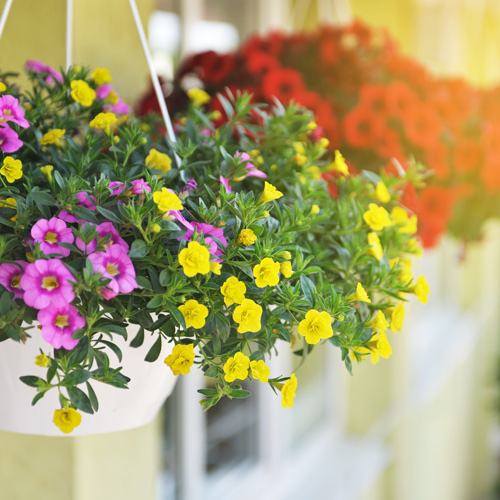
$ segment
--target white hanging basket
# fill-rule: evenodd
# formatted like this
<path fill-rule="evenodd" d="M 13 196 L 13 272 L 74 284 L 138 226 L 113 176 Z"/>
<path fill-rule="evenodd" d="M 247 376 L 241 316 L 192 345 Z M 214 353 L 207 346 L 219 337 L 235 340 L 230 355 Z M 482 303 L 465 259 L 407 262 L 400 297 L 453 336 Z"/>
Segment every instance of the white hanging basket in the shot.
<path fill-rule="evenodd" d="M 162 351 L 156 362 L 150 363 L 144 361 L 145 356 L 157 337 L 148 335 L 146 331 L 144 344 L 138 348 L 132 348 L 120 335 L 112 340 L 122 350 L 123 358 L 120 365 L 114 354 L 110 353 L 112 365 L 123 367 L 122 373 L 131 378 L 128 389 L 121 389 L 98 382 L 89 380 L 99 400 L 99 411 L 92 415 L 82 413 L 82 423 L 68 436 L 81 436 L 127 430 L 147 424 L 155 418 L 166 399 L 172 392 L 177 378 L 163 361 L 172 351 L 173 343 L 163 343 Z M 9 340 L 0 343 L 0 430 L 18 433 L 52 436 L 65 436 L 52 421 L 54 410 L 60 408 L 57 389 L 51 390 L 32 407 L 31 402 L 36 393 L 35 389 L 24 384 L 18 377 L 29 375 L 35 375 L 44 378 L 48 369 L 39 367 L 34 364 L 36 356 L 40 354 L 40 348 L 47 353 L 52 347 L 42 339 L 41 334 L 36 329 L 25 345 Z M 129 341 L 134 338 L 139 328 L 135 325 L 128 328 Z"/>

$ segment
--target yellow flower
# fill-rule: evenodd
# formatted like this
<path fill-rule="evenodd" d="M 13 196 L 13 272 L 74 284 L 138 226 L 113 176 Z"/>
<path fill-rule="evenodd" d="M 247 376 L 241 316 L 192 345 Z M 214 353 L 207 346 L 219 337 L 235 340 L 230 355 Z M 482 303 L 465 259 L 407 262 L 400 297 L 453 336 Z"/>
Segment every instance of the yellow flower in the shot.
<path fill-rule="evenodd" d="M 171 166 L 172 162 L 171 158 L 166 154 L 160 152 L 153 148 L 149 151 L 149 155 L 146 158 L 145 162 L 147 167 L 166 173 L 171 170 Z"/>
<path fill-rule="evenodd" d="M 251 361 L 250 366 L 252 378 L 259 380 L 264 383 L 268 383 L 268 378 L 270 373 L 270 369 L 265 364 L 263 360 L 257 361 Z"/>
<path fill-rule="evenodd" d="M 305 146 L 304 148 L 304 143 L 300 142 L 294 142 L 293 145 L 293 147 L 296 153 L 300 155 L 305 155 L 306 153 Z"/>
<path fill-rule="evenodd" d="M 320 207 L 316 204 L 312 205 L 310 214 L 313 215 L 317 215 L 320 211 Z"/>
<path fill-rule="evenodd" d="M 264 164 L 264 160 L 260 152 L 260 150 L 256 149 L 252 150 L 249 153 L 254 163 L 261 166 Z"/>
<path fill-rule="evenodd" d="M 390 201 L 391 197 L 387 189 L 387 188 L 383 182 L 378 182 L 375 188 L 375 197 L 382 203 L 386 203 Z"/>
<path fill-rule="evenodd" d="M 415 294 L 419 301 L 423 304 L 427 304 L 430 291 L 429 285 L 427 283 L 425 278 L 422 274 L 417 280 L 416 284 L 413 286 L 411 291 Z"/>
<path fill-rule="evenodd" d="M 254 230 L 248 229 L 243 229 L 239 234 L 237 241 L 237 242 L 242 244 L 246 246 L 252 245 L 257 239 L 257 237 L 253 231 Z"/>
<path fill-rule="evenodd" d="M 194 345 L 192 344 L 182 345 L 184 344 L 178 344 L 173 348 L 172 352 L 169 356 L 165 358 L 164 363 L 168 365 L 172 371 L 175 377 L 180 374 L 185 375 L 190 374 L 190 369 L 193 364 L 195 356 L 194 351 Z"/>
<path fill-rule="evenodd" d="M 307 124 L 306 128 L 311 131 L 315 130 L 317 128 L 317 124 L 313 121 Z"/>
<path fill-rule="evenodd" d="M 280 255 L 281 257 L 287 260 L 290 260 L 292 257 L 291 253 L 288 251 L 284 251 L 280 253 Z"/>
<path fill-rule="evenodd" d="M 385 333 L 380 333 L 373 337 L 368 343 L 371 349 L 371 360 L 374 365 L 379 361 L 381 355 L 385 359 L 389 358 L 392 353 L 392 349 Z"/>
<path fill-rule="evenodd" d="M 192 101 L 194 106 L 198 107 L 203 105 L 207 103 L 211 100 L 211 98 L 209 94 L 203 90 L 198 88 L 192 88 L 187 91 L 187 95 L 190 100 Z"/>
<path fill-rule="evenodd" d="M 326 311 L 320 312 L 314 309 L 307 312 L 304 320 L 299 323 L 298 333 L 304 336 L 307 343 L 310 344 L 317 344 L 322 339 L 326 339 L 333 336 L 333 330 L 331 326 L 332 320 L 331 316 Z"/>
<path fill-rule="evenodd" d="M 287 278 L 290 278 L 294 273 L 292 269 L 291 262 L 289 261 L 287 261 L 280 264 L 280 270 L 283 275 Z"/>
<path fill-rule="evenodd" d="M 3 200 L 0 200 L 0 207 L 4 207 L 17 210 L 17 200 L 11 197 L 10 197 Z M 17 213 L 9 219 L 10 222 L 14 222 L 18 217 Z"/>
<path fill-rule="evenodd" d="M 248 377 L 248 373 L 250 366 L 250 359 L 245 355 L 241 352 L 237 352 L 234 356 L 229 358 L 225 364 L 223 368 L 225 375 L 225 380 L 230 383 L 237 379 L 244 380 Z"/>
<path fill-rule="evenodd" d="M 380 207 L 373 203 L 369 203 L 369 210 L 364 213 L 363 216 L 364 221 L 369 225 L 371 229 L 375 231 L 379 231 L 386 227 L 390 226 L 392 223 L 389 217 L 389 215 L 386 209 L 382 207 Z"/>
<path fill-rule="evenodd" d="M 297 153 L 294 157 L 294 161 L 300 166 L 304 165 L 307 161 L 307 157 L 306 155 Z"/>
<path fill-rule="evenodd" d="M 292 374 L 290 379 L 286 381 L 281 390 L 282 400 L 282 406 L 285 408 L 289 407 L 293 407 L 294 399 L 296 395 L 297 383 L 297 379 L 295 374 Z"/>
<path fill-rule="evenodd" d="M 403 303 L 399 303 L 393 310 L 391 316 L 391 323 L 390 325 L 391 329 L 394 333 L 400 330 L 404 321 L 404 316 L 405 312 L 404 305 Z"/>
<path fill-rule="evenodd" d="M 40 168 L 40 169 L 42 173 L 46 178 L 51 185 L 53 180 L 52 176 L 52 172 L 54 168 L 52 165 L 47 165 L 45 166 Z"/>
<path fill-rule="evenodd" d="M 0 82 L 0 92 L 4 92 L 7 88 L 7 86 L 2 82 Z"/>
<path fill-rule="evenodd" d="M 417 231 L 417 216 L 413 215 L 409 218 L 407 211 L 401 207 L 394 207 L 391 211 L 391 218 L 394 225 L 398 226 L 398 232 L 405 234 L 414 235 Z"/>
<path fill-rule="evenodd" d="M 411 272 L 412 264 L 411 259 L 403 257 L 398 258 L 389 260 L 389 263 L 392 269 L 396 264 L 399 271 L 399 276 L 401 283 L 406 284 L 412 281 L 413 277 Z"/>
<path fill-rule="evenodd" d="M 77 102 L 83 106 L 87 107 L 91 105 L 94 101 L 96 97 L 96 92 L 83 80 L 73 80 L 71 83 L 72 92 L 71 90 L 71 97 Z"/>
<path fill-rule="evenodd" d="M 313 179 L 317 181 L 321 180 L 321 170 L 318 166 L 314 165 L 307 168 L 307 172 L 312 175 Z"/>
<path fill-rule="evenodd" d="M 383 312 L 379 310 L 378 309 L 376 316 L 372 320 L 367 323 L 367 326 L 373 329 L 378 331 L 380 333 L 384 333 L 387 329 L 389 327 L 389 323 L 387 321 Z"/>
<path fill-rule="evenodd" d="M 3 165 L 0 169 L 0 174 L 6 177 L 7 181 L 10 183 L 16 182 L 14 181 L 20 179 L 23 177 L 22 164 L 21 160 L 16 160 L 10 156 L 6 156 Z"/>
<path fill-rule="evenodd" d="M 184 273 L 189 277 L 193 277 L 197 274 L 208 274 L 210 271 L 210 255 L 209 251 L 206 247 L 195 241 L 191 241 L 186 248 L 183 249 L 179 254 L 178 259 L 183 268 Z"/>
<path fill-rule="evenodd" d="M 364 302 L 371 303 L 371 301 L 362 285 L 358 281 L 357 285 L 356 292 L 347 298 L 350 300 L 353 301 L 359 301 Z"/>
<path fill-rule="evenodd" d="M 53 420 L 53 422 L 63 433 L 68 434 L 81 424 L 82 416 L 73 408 L 63 409 L 55 410 Z"/>
<path fill-rule="evenodd" d="M 224 297 L 224 303 L 229 306 L 235 303 L 241 304 L 245 298 L 246 286 L 243 282 L 239 281 L 236 277 L 232 276 L 233 277 L 228 278 L 220 288 L 221 292 Z"/>
<path fill-rule="evenodd" d="M 106 134 L 109 134 L 111 127 L 118 121 L 115 114 L 111 112 L 103 112 L 105 113 L 100 113 L 88 124 L 92 127 L 104 130 Z"/>
<path fill-rule="evenodd" d="M 104 68 L 99 68 L 99 67 L 94 70 L 94 71 L 91 76 L 91 78 L 98 86 L 103 85 L 112 81 L 112 78 L 108 69 Z"/>
<path fill-rule="evenodd" d="M 208 310 L 206 306 L 200 303 L 196 300 L 189 300 L 184 304 L 179 306 L 178 308 L 181 312 L 184 318 L 187 327 L 192 327 L 196 329 L 201 329 L 205 325 L 208 314 Z"/>
<path fill-rule="evenodd" d="M 370 245 L 370 249 L 368 251 L 369 254 L 373 256 L 378 260 L 380 261 L 382 259 L 383 255 L 383 249 L 381 245 L 380 240 L 376 232 L 372 232 L 368 234 L 368 244 Z"/>
<path fill-rule="evenodd" d="M 211 261 L 210 264 L 210 268 L 211 272 L 217 275 L 221 275 L 221 271 L 222 265 L 218 262 Z"/>
<path fill-rule="evenodd" d="M 319 142 L 320 147 L 324 149 L 328 147 L 330 143 L 330 141 L 326 138 L 321 138 Z"/>
<path fill-rule="evenodd" d="M 35 357 L 35 363 L 37 366 L 45 368 L 49 366 L 50 364 L 50 359 L 47 355 L 43 354 L 41 354 Z"/>
<path fill-rule="evenodd" d="M 150 226 L 150 231 L 155 233 L 159 233 L 161 230 L 161 226 L 159 224 L 155 223 Z"/>
<path fill-rule="evenodd" d="M 252 300 L 244 298 L 240 305 L 236 307 L 233 313 L 233 320 L 239 325 L 237 329 L 238 333 L 245 333 L 249 331 L 255 333 L 261 330 L 261 318 L 263 310 L 261 306 Z"/>
<path fill-rule="evenodd" d="M 329 165 L 329 169 L 334 171 L 338 171 L 339 172 L 345 176 L 349 176 L 349 172 L 347 164 L 343 156 L 338 149 L 335 152 L 335 157 L 334 162 L 333 162 Z"/>
<path fill-rule="evenodd" d="M 423 250 L 415 238 L 413 238 L 408 241 L 406 248 L 406 251 L 411 254 L 418 258 L 420 258 L 423 254 Z"/>
<path fill-rule="evenodd" d="M 61 146 L 62 144 L 61 138 L 65 135 L 66 129 L 52 129 L 43 135 L 40 141 L 40 145 L 46 145 L 53 144 L 57 146 Z"/>
<path fill-rule="evenodd" d="M 259 200 L 259 202 L 264 203 L 266 203 L 277 199 L 284 195 L 279 191 L 272 185 L 266 181 L 264 190 Z"/>
<path fill-rule="evenodd" d="M 176 194 L 164 187 L 159 191 L 153 192 L 153 198 L 154 202 L 158 205 L 158 209 L 162 212 L 168 212 L 171 210 L 182 210 L 183 208 L 182 202 Z"/>
<path fill-rule="evenodd" d="M 253 274 L 256 279 L 256 283 L 257 287 L 262 288 L 269 286 L 276 286 L 279 282 L 280 262 L 275 262 L 270 258 L 264 258 L 258 265 L 254 266 L 253 270 Z"/>

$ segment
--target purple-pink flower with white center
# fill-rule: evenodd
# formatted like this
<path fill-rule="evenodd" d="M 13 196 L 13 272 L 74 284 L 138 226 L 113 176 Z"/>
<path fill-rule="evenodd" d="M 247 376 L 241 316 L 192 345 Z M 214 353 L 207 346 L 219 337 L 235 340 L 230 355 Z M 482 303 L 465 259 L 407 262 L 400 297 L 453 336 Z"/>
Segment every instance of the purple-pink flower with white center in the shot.
<path fill-rule="evenodd" d="M 197 189 L 198 185 L 194 178 L 190 178 L 187 182 L 181 189 L 178 194 L 179 198 L 182 200 L 186 199 L 190 192 L 193 190 Z"/>
<path fill-rule="evenodd" d="M 7 121 L 15 123 L 24 128 L 29 128 L 29 122 L 24 118 L 25 113 L 23 108 L 19 104 L 18 99 L 11 95 L 5 95 L 0 97 L 0 122 L 4 122 Z"/>
<path fill-rule="evenodd" d="M 151 188 L 149 186 L 148 182 L 143 179 L 138 179 L 130 182 L 131 186 L 132 185 L 131 189 L 127 191 L 127 195 L 140 195 L 145 193 L 146 192 L 151 192 Z"/>
<path fill-rule="evenodd" d="M 111 238 L 104 244 L 105 248 L 109 248 L 113 245 L 119 245 L 123 248 L 125 252 L 128 252 L 129 246 L 126 241 L 122 239 L 112 223 L 110 222 L 105 222 L 96 226 L 96 232 L 100 239 L 104 239 L 108 234 Z M 90 242 L 85 247 L 85 243 L 79 238 L 76 238 L 75 244 L 81 251 L 87 254 L 93 253 L 97 246 L 97 240 L 95 239 Z"/>
<path fill-rule="evenodd" d="M 116 196 L 122 193 L 123 191 L 124 183 L 119 181 L 113 181 L 109 183 L 109 188 L 112 189 L 112 193 L 111 194 L 112 196 Z"/>
<path fill-rule="evenodd" d="M 19 138 L 17 133 L 5 124 L 0 125 L 0 148 L 3 153 L 11 153 L 15 152 L 23 146 L 23 142 Z"/>
<path fill-rule="evenodd" d="M 75 205 L 82 206 L 92 211 L 96 211 L 95 201 L 96 201 L 94 196 L 82 191 L 76 194 L 77 201 Z M 77 218 L 72 214 L 64 210 L 59 213 L 58 217 L 68 223 L 85 222 Z"/>
<path fill-rule="evenodd" d="M 210 254 L 218 256 L 222 256 L 223 252 L 218 246 L 213 238 L 209 238 L 212 236 L 218 239 L 225 248 L 227 247 L 227 241 L 224 235 L 223 228 L 217 228 L 212 225 L 203 223 L 191 222 L 193 229 L 188 229 L 187 233 L 183 237 L 183 239 L 191 240 L 195 229 L 197 233 L 203 234 L 205 241 L 210 247 Z"/>
<path fill-rule="evenodd" d="M 227 193 L 231 193 L 232 191 L 232 189 L 230 185 L 229 184 L 229 179 L 227 179 L 220 175 L 219 180 L 221 184 L 225 188 Z"/>
<path fill-rule="evenodd" d="M 72 282 L 76 281 L 63 262 L 58 259 L 54 259 L 46 260 L 40 259 L 32 263 L 27 265 L 20 282 L 21 286 L 24 291 L 24 300 L 27 305 L 39 309 L 43 309 L 49 307 L 61 307 L 73 301 L 75 296 Z"/>
<path fill-rule="evenodd" d="M 247 176 L 250 177 L 267 178 L 267 175 L 263 172 L 257 169 L 257 168 L 254 164 L 250 162 L 251 158 L 249 154 L 244 152 L 236 152 L 233 158 L 238 159 L 242 162 L 246 162 L 245 168 L 248 170 Z"/>
<path fill-rule="evenodd" d="M 29 69 L 37 73 L 47 73 L 46 82 L 50 84 L 54 83 L 55 80 L 60 83 L 64 82 L 61 73 L 60 73 L 50 66 L 40 61 L 34 60 L 27 60 L 25 65 L 27 69 Z"/>
<path fill-rule="evenodd" d="M 78 310 L 69 303 L 60 307 L 52 307 L 40 310 L 36 316 L 42 328 L 41 330 L 43 339 L 55 348 L 58 349 L 62 347 L 67 350 L 71 350 L 77 345 L 79 341 L 72 338 L 73 333 L 77 330 L 85 327 L 85 319 L 78 314 Z"/>
<path fill-rule="evenodd" d="M 95 273 L 101 273 L 104 278 L 110 278 L 111 280 L 106 286 L 107 290 L 105 289 L 100 293 L 107 299 L 113 298 L 119 293 L 129 293 L 133 290 L 138 287 L 135 277 L 136 273 L 132 262 L 126 251 L 119 245 L 113 245 L 102 252 L 96 252 L 88 256 L 93 266 Z"/>
<path fill-rule="evenodd" d="M 45 255 L 60 254 L 66 257 L 70 255 L 70 250 L 61 246 L 60 243 L 73 243 L 74 236 L 70 227 L 69 229 L 63 220 L 54 217 L 49 220 L 41 219 L 31 228 L 31 235 L 34 242 L 40 244 L 40 249 Z"/>
<path fill-rule="evenodd" d="M 21 287 L 20 282 L 22 276 L 25 268 L 28 264 L 27 262 L 16 260 L 16 264 L 11 264 L 5 263 L 0 265 L 0 284 L 4 286 L 8 291 L 14 293 L 14 298 L 23 298 L 24 293 Z"/>

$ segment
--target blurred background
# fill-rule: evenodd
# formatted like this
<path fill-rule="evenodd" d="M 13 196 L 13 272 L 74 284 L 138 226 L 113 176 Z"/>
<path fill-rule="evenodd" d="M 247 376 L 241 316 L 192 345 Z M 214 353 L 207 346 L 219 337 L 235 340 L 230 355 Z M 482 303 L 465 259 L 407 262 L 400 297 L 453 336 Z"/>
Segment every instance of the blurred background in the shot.
<path fill-rule="evenodd" d="M 318 349 L 301 369 L 300 385 L 294 408 L 283 411 L 279 400 L 265 387 L 252 387 L 252 397 L 245 400 L 223 401 L 207 413 L 202 413 L 196 389 L 207 383 L 199 372 L 180 379 L 160 416 L 147 427 L 112 434 L 70 438 L 49 438 L 0 432 L 0 496 L 1 500 L 62 499 L 178 500 L 247 499 L 258 497 L 263 500 L 491 500 L 500 498 L 500 446 L 498 384 L 500 320 L 500 223 L 489 220 L 481 241 L 466 245 L 446 236 L 415 265 L 430 283 L 431 293 L 427 307 L 412 303 L 402 332 L 393 337 L 393 356 L 374 366 L 367 362 L 355 367 L 354 378 L 346 373 L 335 349 Z M 356 17 L 373 26 L 386 28 L 404 51 L 438 75 L 463 77 L 475 85 L 488 86 L 500 82 L 500 2 L 494 0 L 175 0 L 137 0 L 158 74 L 170 80 L 183 56 L 206 50 L 233 52 L 250 34 L 311 29 L 325 23 L 346 24 Z M 74 0 L 74 41 L 73 60 L 76 64 L 109 68 L 118 93 L 131 104 L 149 87 L 149 74 L 127 0 Z M 27 59 L 39 59 L 57 68 L 65 63 L 65 0 L 15 0 L 0 43 L 1 69 L 20 71 Z M 274 369 L 286 371 L 295 363 L 290 354 L 274 361 Z"/>

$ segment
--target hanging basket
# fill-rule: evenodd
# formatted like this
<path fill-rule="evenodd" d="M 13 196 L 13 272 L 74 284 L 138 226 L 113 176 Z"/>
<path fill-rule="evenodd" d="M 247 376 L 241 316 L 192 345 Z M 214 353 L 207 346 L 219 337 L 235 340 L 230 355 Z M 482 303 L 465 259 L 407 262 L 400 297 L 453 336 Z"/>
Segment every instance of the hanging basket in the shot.
<path fill-rule="evenodd" d="M 167 366 L 163 363 L 163 359 L 171 353 L 173 344 L 164 342 L 160 356 L 156 362 L 148 363 L 144 361 L 145 356 L 157 337 L 152 336 L 146 336 L 143 346 L 133 349 L 121 336 L 113 341 L 122 349 L 123 357 L 121 364 L 123 374 L 131 378 L 128 389 L 120 389 L 101 383 L 92 382 L 92 386 L 99 400 L 99 411 L 92 415 L 82 413 L 82 423 L 72 432 L 70 436 L 81 436 L 127 430 L 148 424 L 156 417 L 166 399 L 172 392 L 177 378 Z M 0 431 L 51 436 L 63 436 L 61 432 L 52 421 L 54 410 L 60 407 L 57 390 L 50 391 L 34 406 L 30 406 L 34 395 L 33 389 L 22 382 L 19 377 L 29 374 L 42 376 L 46 369 L 40 368 L 34 364 L 35 356 L 39 355 L 42 348 L 46 353 L 49 346 L 36 331 L 26 344 L 10 341 L 0 343 L 0 399 L 1 403 L 0 418 Z M 129 325 L 128 332 L 129 339 L 134 338 L 139 327 Z"/>

